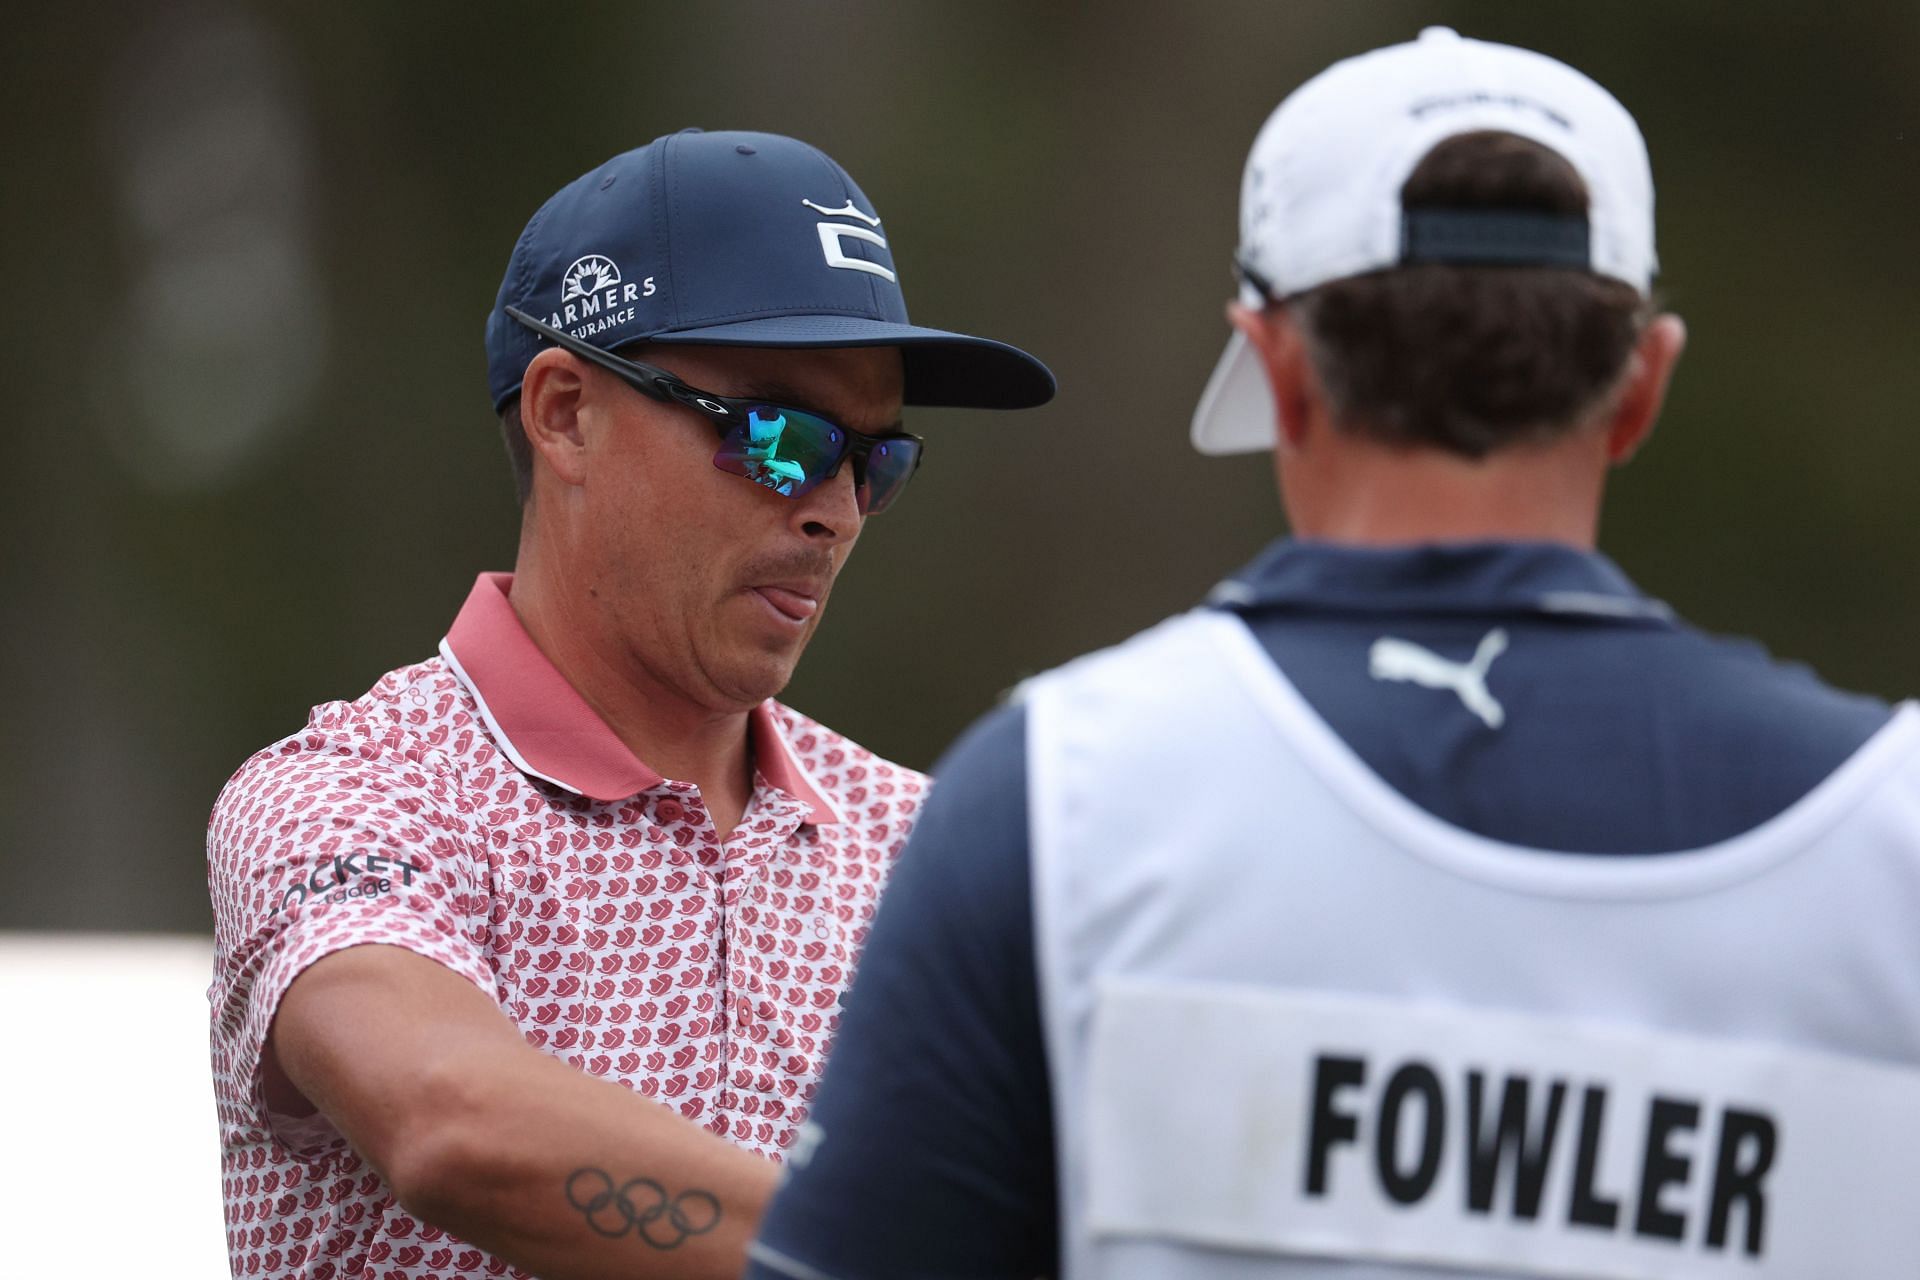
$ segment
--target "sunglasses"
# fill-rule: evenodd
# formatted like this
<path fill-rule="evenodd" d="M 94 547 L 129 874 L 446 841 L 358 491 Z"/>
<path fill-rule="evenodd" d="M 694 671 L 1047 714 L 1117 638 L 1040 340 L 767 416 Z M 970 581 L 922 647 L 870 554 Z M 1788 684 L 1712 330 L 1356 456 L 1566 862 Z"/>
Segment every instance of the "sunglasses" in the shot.
<path fill-rule="evenodd" d="M 708 419 L 720 435 L 720 446 L 713 459 L 715 467 L 790 498 L 799 498 L 837 475 L 843 463 L 852 464 L 856 498 L 863 516 L 882 512 L 894 501 L 920 464 L 925 442 L 906 432 L 868 434 L 852 431 L 808 410 L 750 399 L 723 396 L 695 389 L 667 370 L 614 355 L 540 321 L 511 305 L 506 314 L 556 345 L 608 371 L 651 398 L 693 410 Z"/>

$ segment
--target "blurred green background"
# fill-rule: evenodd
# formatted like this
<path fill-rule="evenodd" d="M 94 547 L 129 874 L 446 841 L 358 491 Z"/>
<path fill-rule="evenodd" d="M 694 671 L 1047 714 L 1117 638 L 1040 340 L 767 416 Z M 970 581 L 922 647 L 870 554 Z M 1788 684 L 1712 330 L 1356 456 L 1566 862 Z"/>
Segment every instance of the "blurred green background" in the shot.
<path fill-rule="evenodd" d="M 921 767 L 1012 681 L 1185 607 L 1282 527 L 1264 462 L 1197 458 L 1184 443 L 1188 413 L 1222 343 L 1240 166 L 1256 128 L 1284 93 L 1328 62 L 1440 23 L 1562 56 L 1616 91 L 1648 134 L 1659 192 L 1663 292 L 1692 330 L 1661 432 L 1614 489 L 1602 544 L 1639 582 L 1706 628 L 1745 631 L 1842 684 L 1900 697 L 1920 683 L 1913 404 L 1920 399 L 1920 3 L 1717 3 L 1011 3 L 393 4 L 256 7 L 213 1 L 10 11 L 3 49 L 8 437 L 0 479 L 5 625 L 0 631 L 0 928 L 205 929 L 205 816 L 223 780 L 249 752 L 300 726 L 311 703 L 356 696 L 387 669 L 430 654 L 479 570 L 510 567 L 518 516 L 485 390 L 482 326 L 514 237 L 551 190 L 612 154 L 684 125 L 786 131 L 821 145 L 851 170 L 883 214 L 915 319 L 1015 341 L 1051 362 L 1063 389 L 1052 407 L 1020 415 L 919 411 L 930 459 L 909 500 L 870 527 L 787 700 L 888 755 Z"/>

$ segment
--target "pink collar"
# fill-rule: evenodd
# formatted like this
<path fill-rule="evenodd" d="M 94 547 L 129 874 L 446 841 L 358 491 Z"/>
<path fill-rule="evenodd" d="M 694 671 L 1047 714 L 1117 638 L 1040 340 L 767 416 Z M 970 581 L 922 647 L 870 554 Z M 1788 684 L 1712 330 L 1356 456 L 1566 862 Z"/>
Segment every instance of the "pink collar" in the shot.
<path fill-rule="evenodd" d="M 491 734 L 512 763 L 525 773 L 601 803 L 619 800 L 659 786 L 666 779 L 634 755 L 530 639 L 507 597 L 512 574 L 481 574 L 440 647 L 440 653 L 474 697 Z M 809 807 L 808 821 L 818 824 L 846 821 L 832 803 L 810 781 L 782 732 L 771 699 L 752 709 L 749 724 L 756 766 L 763 780 Z"/>

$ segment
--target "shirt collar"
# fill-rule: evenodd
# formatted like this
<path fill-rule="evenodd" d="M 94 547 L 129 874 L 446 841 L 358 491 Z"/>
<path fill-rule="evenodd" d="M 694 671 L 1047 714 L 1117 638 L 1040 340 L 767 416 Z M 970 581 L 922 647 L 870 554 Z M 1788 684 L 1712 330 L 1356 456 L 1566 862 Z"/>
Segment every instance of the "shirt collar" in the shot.
<path fill-rule="evenodd" d="M 813 783 L 787 737 L 773 701 L 768 699 L 754 709 L 750 717 L 756 768 L 767 783 L 795 798 L 810 809 L 807 821 L 816 824 L 844 823 L 848 820 L 833 802 Z"/>
<path fill-rule="evenodd" d="M 1281 539 L 1212 590 L 1206 603 L 1228 609 L 1285 608 L 1374 613 L 1532 613 L 1656 624 L 1671 624 L 1674 615 L 1668 606 L 1641 593 L 1616 565 L 1603 555 L 1552 542 L 1494 542 L 1433 543 L 1394 547 L 1366 547 L 1320 541 Z"/>
<path fill-rule="evenodd" d="M 523 772 L 600 803 L 619 800 L 661 785 L 666 779 L 639 759 L 540 651 L 525 630 L 507 597 L 512 574 L 481 574 L 438 650 L 473 696 L 489 732 L 512 763 Z M 838 810 L 811 781 L 787 740 L 771 699 L 754 708 L 748 720 L 757 771 L 768 784 L 791 795 L 809 810 L 808 821 L 818 824 L 844 821 Z"/>

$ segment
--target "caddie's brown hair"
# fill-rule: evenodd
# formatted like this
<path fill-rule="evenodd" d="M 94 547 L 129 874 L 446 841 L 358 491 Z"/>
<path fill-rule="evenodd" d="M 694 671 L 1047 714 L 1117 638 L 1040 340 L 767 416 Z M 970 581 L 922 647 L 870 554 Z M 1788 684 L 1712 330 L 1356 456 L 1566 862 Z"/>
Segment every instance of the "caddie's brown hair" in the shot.
<path fill-rule="evenodd" d="M 1505 447 L 1546 441 L 1587 420 L 1604 406 L 1653 307 L 1631 285 L 1571 268 L 1416 264 L 1331 282 L 1289 299 L 1338 427 L 1393 445 L 1433 447 L 1475 459 Z M 1588 210 L 1588 191 L 1578 173 L 1559 154 L 1530 140 L 1501 132 L 1474 132 L 1443 140 L 1418 164 L 1402 188 L 1403 208 L 1504 209 L 1581 214 Z"/>

